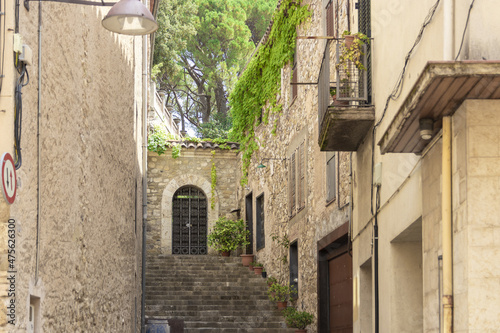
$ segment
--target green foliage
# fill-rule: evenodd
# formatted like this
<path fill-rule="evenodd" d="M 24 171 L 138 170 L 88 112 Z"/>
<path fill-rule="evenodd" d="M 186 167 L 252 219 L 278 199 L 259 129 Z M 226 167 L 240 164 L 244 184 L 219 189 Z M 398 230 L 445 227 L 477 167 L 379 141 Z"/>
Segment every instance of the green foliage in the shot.
<path fill-rule="evenodd" d="M 264 34 L 268 26 L 273 13 L 276 8 L 277 0 L 245 0 L 246 9 L 247 17 L 245 22 L 251 31 L 253 44 L 257 45 Z"/>
<path fill-rule="evenodd" d="M 346 46 L 346 40 L 344 39 L 342 46 L 343 53 L 342 51 L 339 57 L 339 62 L 336 66 L 338 70 L 339 67 L 343 67 L 348 77 L 351 75 L 348 69 L 348 65 L 349 61 L 353 62 L 358 69 L 362 70 L 366 70 L 366 67 L 362 64 L 361 57 L 365 54 L 362 52 L 364 44 L 369 44 L 370 40 L 365 34 L 361 33 L 352 33 L 346 30 L 342 33 L 342 38 L 344 38 L 347 36 L 354 36 L 354 40 L 350 46 Z"/>
<path fill-rule="evenodd" d="M 314 320 L 314 316 L 310 313 L 305 311 L 298 311 L 293 307 L 288 307 L 283 313 L 287 326 L 290 327 L 300 329 L 305 329 L 308 325 L 312 324 Z"/>
<path fill-rule="evenodd" d="M 267 278 L 266 283 L 267 281 L 268 286 L 272 286 L 271 285 L 276 283 L 278 282 L 276 278 L 272 277 L 268 277 L 270 278 Z"/>
<path fill-rule="evenodd" d="M 277 283 L 273 283 L 269 288 L 267 294 L 268 292 L 268 297 L 271 301 L 276 302 L 283 302 L 287 301 L 290 297 L 292 295 L 296 294 L 297 292 L 296 288 L 292 285 L 293 286 L 284 285 Z"/>
<path fill-rule="evenodd" d="M 207 237 L 209 246 L 213 247 L 217 250 L 222 252 L 235 250 L 239 247 L 246 247 L 249 243 L 248 239 L 249 235 L 249 231 L 246 228 L 246 224 L 242 219 L 235 221 L 222 217 L 221 217 L 216 221 L 215 225 Z"/>
<path fill-rule="evenodd" d="M 173 144 L 172 146 L 171 144 L 172 154 L 172 158 L 176 159 L 177 158 L 181 156 L 181 145 L 179 144 Z"/>
<path fill-rule="evenodd" d="M 247 182 L 248 169 L 253 152 L 258 149 L 254 129 L 259 123 L 262 111 L 267 102 L 269 102 L 269 108 L 264 115 L 264 122 L 266 122 L 269 110 L 274 113 L 281 113 L 282 106 L 276 101 L 276 97 L 280 90 L 281 76 L 281 69 L 289 62 L 293 60 L 296 42 L 296 27 L 307 19 L 311 14 L 307 7 L 301 5 L 301 1 L 283 0 L 278 11 L 273 14 L 273 24 L 266 44 L 262 45 L 241 76 L 230 96 L 231 113 L 233 118 L 233 130 L 230 138 L 241 144 L 243 164 L 243 170 L 242 185 Z"/>
<path fill-rule="evenodd" d="M 160 1 L 157 17 L 159 27 L 155 34 L 155 43 L 153 61 L 154 67 L 152 73 L 158 80 L 165 74 L 174 80 L 182 77 L 182 67 L 179 63 L 181 51 L 185 49 L 187 44 L 187 40 L 196 34 L 193 18 L 197 13 L 197 7 L 195 2 L 182 0 L 171 0 L 167 1 Z"/>
<path fill-rule="evenodd" d="M 211 152 L 212 156 L 212 160 L 211 158 L 212 163 L 211 170 L 211 209 L 214 209 L 215 205 L 215 190 L 217 182 L 217 178 L 215 162 L 214 163 L 215 150 L 214 150 Z"/>
<path fill-rule="evenodd" d="M 229 115 L 225 115 L 219 112 L 211 114 L 211 121 L 200 124 L 200 128 L 197 129 L 197 135 L 203 138 L 224 139 L 228 139 L 229 132 L 232 126 L 232 119 Z"/>
<path fill-rule="evenodd" d="M 263 264 L 255 261 L 252 263 L 253 268 L 254 267 L 263 267 Z"/>
<path fill-rule="evenodd" d="M 155 125 L 150 131 L 148 137 L 148 150 L 154 152 L 158 153 L 158 155 L 162 155 L 169 146 L 166 141 L 173 140 L 177 140 L 177 137 L 169 133 L 167 133 L 165 129 L 159 125 Z"/>

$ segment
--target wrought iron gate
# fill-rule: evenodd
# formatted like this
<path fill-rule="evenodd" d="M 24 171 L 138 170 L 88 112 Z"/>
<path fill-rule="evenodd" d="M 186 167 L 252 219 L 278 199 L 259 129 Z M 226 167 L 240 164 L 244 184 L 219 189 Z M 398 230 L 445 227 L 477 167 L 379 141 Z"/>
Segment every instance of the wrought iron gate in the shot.
<path fill-rule="evenodd" d="M 173 198 L 172 241 L 172 253 L 184 255 L 203 255 L 207 253 L 207 202 L 206 197 L 202 191 L 194 187 L 189 186 L 185 186 L 176 191 Z"/>

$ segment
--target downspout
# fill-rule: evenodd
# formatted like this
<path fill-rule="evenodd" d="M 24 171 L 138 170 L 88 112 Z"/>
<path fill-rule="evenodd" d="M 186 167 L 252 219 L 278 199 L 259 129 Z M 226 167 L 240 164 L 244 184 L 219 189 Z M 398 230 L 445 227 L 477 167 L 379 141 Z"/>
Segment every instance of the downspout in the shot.
<path fill-rule="evenodd" d="M 444 0 L 443 3 L 443 60 L 450 61 L 454 59 L 454 54 L 453 56 L 454 50 L 454 0 Z"/>
<path fill-rule="evenodd" d="M 37 210 L 36 233 L 36 242 L 35 275 L 35 284 L 37 286 L 38 280 L 40 249 L 40 244 L 41 202 L 41 188 L 40 190 L 41 183 L 40 179 L 41 175 L 41 152 L 40 133 L 40 129 L 42 98 L 41 90 L 42 86 L 42 13 L 42 3 L 40 0 L 38 7 L 38 80 L 38 90 L 37 113 Z"/>
<path fill-rule="evenodd" d="M 380 196 L 379 192 L 380 190 L 380 186 L 378 183 L 376 186 L 376 206 L 374 215 L 373 238 L 373 243 L 374 279 L 374 315 L 375 333 L 379 333 L 379 325 L 380 327 L 379 318 L 379 245 L 378 222 L 378 213 L 380 206 Z"/>
<path fill-rule="evenodd" d="M 452 177 L 451 154 L 452 137 L 451 120 L 451 116 L 445 116 L 443 120 L 442 170 L 442 238 L 443 292 L 442 296 L 443 312 L 443 333 L 453 333 L 453 266 L 452 262 L 453 258 L 452 245 Z"/>
<path fill-rule="evenodd" d="M 143 127 L 142 132 L 142 212 L 143 216 L 142 221 L 142 259 L 141 278 L 142 282 L 141 293 L 141 332 L 145 333 L 145 306 L 146 264 L 146 230 L 147 208 L 147 85 L 148 81 L 147 54 L 147 35 L 142 36 L 142 47 L 143 51 L 142 58 L 142 115 L 142 123 Z M 146 7 L 148 1 L 146 0 Z"/>

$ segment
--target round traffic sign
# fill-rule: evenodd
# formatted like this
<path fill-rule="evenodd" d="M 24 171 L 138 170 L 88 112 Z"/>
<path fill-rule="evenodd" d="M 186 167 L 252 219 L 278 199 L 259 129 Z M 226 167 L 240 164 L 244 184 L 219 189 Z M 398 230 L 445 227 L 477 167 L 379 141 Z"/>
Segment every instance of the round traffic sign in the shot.
<path fill-rule="evenodd" d="M 0 163 L 1 169 L 1 173 L 2 191 L 5 198 L 8 203 L 11 204 L 14 202 L 16 194 L 17 188 L 17 183 L 16 172 L 12 156 L 8 153 L 4 153 L 1 158 Z"/>

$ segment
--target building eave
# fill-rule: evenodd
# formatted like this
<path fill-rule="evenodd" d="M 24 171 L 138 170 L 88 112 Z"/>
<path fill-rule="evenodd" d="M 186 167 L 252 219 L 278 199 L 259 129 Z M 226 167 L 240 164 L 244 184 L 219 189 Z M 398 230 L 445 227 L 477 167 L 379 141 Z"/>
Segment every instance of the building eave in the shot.
<path fill-rule="evenodd" d="M 466 99 L 500 99 L 500 61 L 443 61 L 439 62 L 428 62 L 416 83 L 379 142 L 382 154 L 389 153 L 421 153 L 426 146 L 431 140 L 424 140 L 420 138 L 419 120 L 423 118 L 432 118 L 434 122 L 433 137 L 440 131 L 442 118 L 453 114 Z"/>

